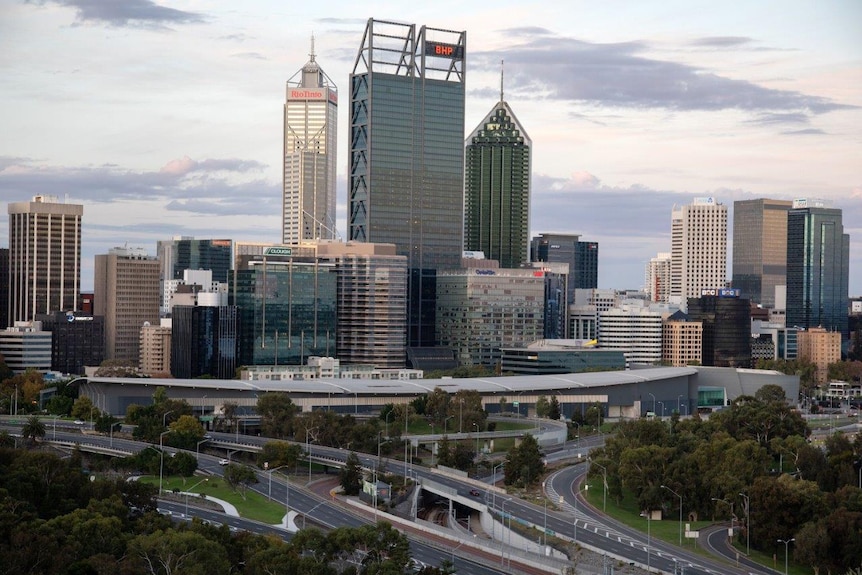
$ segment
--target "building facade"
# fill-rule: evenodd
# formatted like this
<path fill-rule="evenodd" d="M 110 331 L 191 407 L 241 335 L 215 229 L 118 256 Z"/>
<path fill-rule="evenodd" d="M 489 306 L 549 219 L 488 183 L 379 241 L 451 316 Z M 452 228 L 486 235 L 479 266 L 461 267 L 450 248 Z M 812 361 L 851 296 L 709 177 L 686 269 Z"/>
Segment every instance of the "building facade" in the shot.
<path fill-rule="evenodd" d="M 171 373 L 171 350 L 172 328 L 170 324 L 171 320 L 164 320 L 158 325 L 143 325 L 140 332 L 140 349 L 139 370 L 141 374 L 155 377 L 164 376 Z"/>
<path fill-rule="evenodd" d="M 37 314 L 49 314 L 58 311 L 77 311 L 80 288 L 81 232 L 83 205 L 60 203 L 56 197 L 38 195 L 29 202 L 13 202 L 8 204 L 9 230 L 8 289 L 5 285 L 8 300 L 7 323 L 12 325 L 19 321 L 33 321 Z"/>
<path fill-rule="evenodd" d="M 105 359 L 125 360 L 137 365 L 140 358 L 140 330 L 147 322 L 158 325 L 160 299 L 159 280 L 160 266 L 158 260 L 150 256 L 141 248 L 112 248 L 109 253 L 95 256 L 94 291 L 94 315 L 105 317 Z"/>
<path fill-rule="evenodd" d="M 437 277 L 437 345 L 454 349 L 460 365 L 481 365 L 498 367 L 502 348 L 522 347 L 543 338 L 544 271 L 524 269 L 476 269 L 442 270 Z"/>
<path fill-rule="evenodd" d="M 692 365 L 700 365 L 702 361 L 702 348 L 703 326 L 702 322 L 690 321 L 687 315 L 681 312 L 677 312 L 664 320 L 662 324 L 662 364 L 675 367 L 682 367 Z"/>
<path fill-rule="evenodd" d="M 623 351 L 628 365 L 637 364 L 658 365 L 662 360 L 662 313 L 650 310 L 643 307 L 624 305 L 618 308 L 613 308 L 599 313 L 598 322 L 598 344 L 600 349 L 615 349 Z"/>
<path fill-rule="evenodd" d="M 238 311 L 236 306 L 180 305 L 174 307 L 171 321 L 170 374 L 178 378 L 196 378 L 208 376 L 218 379 L 230 379 L 236 377 L 239 357 Z"/>
<path fill-rule="evenodd" d="M 786 326 L 808 329 L 821 326 L 828 331 L 837 331 L 846 341 L 848 330 L 849 252 L 849 235 L 845 234 L 841 210 L 827 207 L 821 202 L 805 200 L 795 200 L 788 214 L 787 241 L 787 289 Z"/>
<path fill-rule="evenodd" d="M 397 254 L 406 256 L 408 261 L 408 346 L 434 345 L 436 269 L 457 269 L 461 259 L 463 224 L 464 133 L 466 33 L 369 19 L 350 79 L 350 110 L 349 207 L 348 211 L 349 239 L 353 241 L 396 244 Z"/>
<path fill-rule="evenodd" d="M 6 364 L 14 374 L 21 374 L 31 369 L 44 373 L 51 370 L 51 357 L 52 335 L 50 331 L 43 331 L 41 321 L 21 321 L 12 326 L 0 331 L 0 353 L 5 359 Z"/>
<path fill-rule="evenodd" d="M 688 298 L 688 315 L 691 321 L 701 322 L 703 326 L 702 339 L 702 366 L 751 368 L 751 334 L 750 301 L 739 296 L 739 290 L 729 289 L 718 290 L 706 290 L 700 298 Z"/>
<path fill-rule="evenodd" d="M 99 366 L 104 359 L 105 345 L 105 333 L 104 318 L 83 312 L 69 312 L 60 312 L 40 317 L 43 329 L 52 333 L 51 359 L 51 370 L 65 374 L 84 375 L 86 366 Z"/>
<path fill-rule="evenodd" d="M 310 59 L 286 84 L 286 98 L 284 108 L 283 152 L 283 189 L 282 244 L 292 244 L 311 239 L 330 239 L 336 236 L 335 214 L 336 210 L 337 145 L 337 115 L 338 95 L 336 86 L 317 63 L 312 39 Z"/>
<path fill-rule="evenodd" d="M 199 239 L 181 236 L 173 239 L 157 242 L 157 253 L 161 268 L 161 280 L 183 280 L 185 270 L 211 270 L 213 281 L 220 282 L 226 282 L 229 275 L 232 253 L 232 239 Z"/>
<path fill-rule="evenodd" d="M 644 290 L 648 295 L 651 302 L 669 303 L 670 299 L 671 269 L 671 252 L 664 252 L 651 259 L 646 266 L 645 275 L 645 283 Z"/>
<path fill-rule="evenodd" d="M 807 359 L 816 366 L 815 378 L 818 384 L 824 384 L 828 382 L 828 364 L 841 361 L 841 333 L 823 328 L 812 328 L 799 331 L 797 335 L 798 355 L 799 359 Z"/>
<path fill-rule="evenodd" d="M 576 245 L 575 264 L 573 273 L 574 289 L 596 289 L 598 286 L 598 269 L 599 247 L 598 242 L 579 241 Z"/>
<path fill-rule="evenodd" d="M 775 307 L 775 288 L 786 284 L 787 246 L 787 218 L 792 202 L 783 200 L 756 199 L 752 200 L 735 201 L 733 205 L 733 237 L 732 286 L 741 291 L 741 297 L 750 299 L 754 303 L 770 308 Z"/>
<path fill-rule="evenodd" d="M 683 206 L 675 206 L 672 212 L 672 237 L 670 301 L 684 308 L 689 298 L 698 298 L 702 290 L 725 286 L 727 258 L 727 207 L 710 198 L 695 198 L 692 204 Z"/>
<path fill-rule="evenodd" d="M 464 207 L 464 250 L 483 251 L 487 258 L 498 260 L 502 268 L 518 268 L 528 261 L 530 206 L 531 140 L 503 97 L 501 89 L 501 99 L 466 139 Z"/>

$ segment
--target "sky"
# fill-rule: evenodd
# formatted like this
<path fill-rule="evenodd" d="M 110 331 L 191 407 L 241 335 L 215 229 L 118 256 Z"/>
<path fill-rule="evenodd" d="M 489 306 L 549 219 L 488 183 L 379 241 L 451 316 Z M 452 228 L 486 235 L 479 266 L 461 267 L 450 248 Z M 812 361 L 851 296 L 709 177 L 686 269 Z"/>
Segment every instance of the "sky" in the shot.
<path fill-rule="evenodd" d="M 282 125 L 285 83 L 308 61 L 312 34 L 318 63 L 340 89 L 337 229 L 346 238 L 349 78 L 368 18 L 467 32 L 466 136 L 499 99 L 500 61 L 504 62 L 505 98 L 533 141 L 531 236 L 543 232 L 577 233 L 600 244 L 599 288 L 641 288 L 645 263 L 659 252 L 669 252 L 672 206 L 710 195 L 731 208 L 735 200 L 761 198 L 820 198 L 843 210 L 845 231 L 851 235 L 850 295 L 862 295 L 862 7 L 858 0 L 725 2 L 692 0 L 522 1 L 347 2 L 327 0 L 313 2 L 186 0 L 0 0 L 0 202 L 27 201 L 36 194 L 50 194 L 84 206 L 82 286 L 92 288 L 93 256 L 122 245 L 145 247 L 154 256 L 156 241 L 178 236 L 280 242 Z M 0 215 L 0 246 L 8 246 L 8 219 Z M 729 231 L 728 276 L 730 280 L 732 235 Z"/>

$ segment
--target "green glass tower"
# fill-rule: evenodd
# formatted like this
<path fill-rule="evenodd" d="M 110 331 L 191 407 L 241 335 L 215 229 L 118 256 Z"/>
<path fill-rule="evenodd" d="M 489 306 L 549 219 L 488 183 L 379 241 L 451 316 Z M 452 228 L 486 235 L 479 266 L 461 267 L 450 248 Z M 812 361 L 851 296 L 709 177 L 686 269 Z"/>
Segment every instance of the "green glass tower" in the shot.
<path fill-rule="evenodd" d="M 466 33 L 444 30 L 369 19 L 350 79 L 349 238 L 354 241 L 395 244 L 397 254 L 407 256 L 409 272 L 407 341 L 410 346 L 434 346 L 436 270 L 458 268 L 462 254 L 465 78 Z"/>
<path fill-rule="evenodd" d="M 464 234 L 465 250 L 483 251 L 487 258 L 497 260 L 502 268 L 517 268 L 529 261 L 530 178 L 531 140 L 504 99 L 501 87 L 500 100 L 466 139 L 465 166 L 465 203 Z"/>

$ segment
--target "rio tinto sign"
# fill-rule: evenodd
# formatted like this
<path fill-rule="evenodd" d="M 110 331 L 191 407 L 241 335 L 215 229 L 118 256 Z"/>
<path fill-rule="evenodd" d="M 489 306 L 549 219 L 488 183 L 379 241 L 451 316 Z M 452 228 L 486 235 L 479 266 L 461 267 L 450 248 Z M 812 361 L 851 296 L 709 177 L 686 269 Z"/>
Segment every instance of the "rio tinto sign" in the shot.
<path fill-rule="evenodd" d="M 328 100 L 333 103 L 337 104 L 337 92 L 323 88 L 288 88 L 288 100 Z"/>

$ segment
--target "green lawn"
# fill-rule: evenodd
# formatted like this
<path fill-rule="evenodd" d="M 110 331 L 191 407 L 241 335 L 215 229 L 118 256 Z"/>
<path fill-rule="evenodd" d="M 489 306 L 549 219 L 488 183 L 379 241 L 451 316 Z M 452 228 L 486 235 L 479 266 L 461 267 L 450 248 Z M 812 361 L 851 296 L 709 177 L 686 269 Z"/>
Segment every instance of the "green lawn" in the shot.
<path fill-rule="evenodd" d="M 163 478 L 163 490 L 170 491 L 176 488 L 181 491 L 189 491 L 193 493 L 202 493 L 228 502 L 234 505 L 242 517 L 259 521 L 270 524 L 276 524 L 281 523 L 285 512 L 284 502 L 271 502 L 266 497 L 250 490 L 245 491 L 245 500 L 239 491 L 232 490 L 228 484 L 220 477 L 210 477 L 208 481 L 195 485 L 203 479 L 199 476 L 186 478 L 175 476 Z M 158 476 L 142 476 L 140 481 L 158 486 L 159 480 Z M 194 498 L 189 496 L 189 505 L 194 505 Z M 266 488 L 267 484 L 260 484 L 257 486 Z M 194 485 L 194 489 L 189 489 Z"/>

